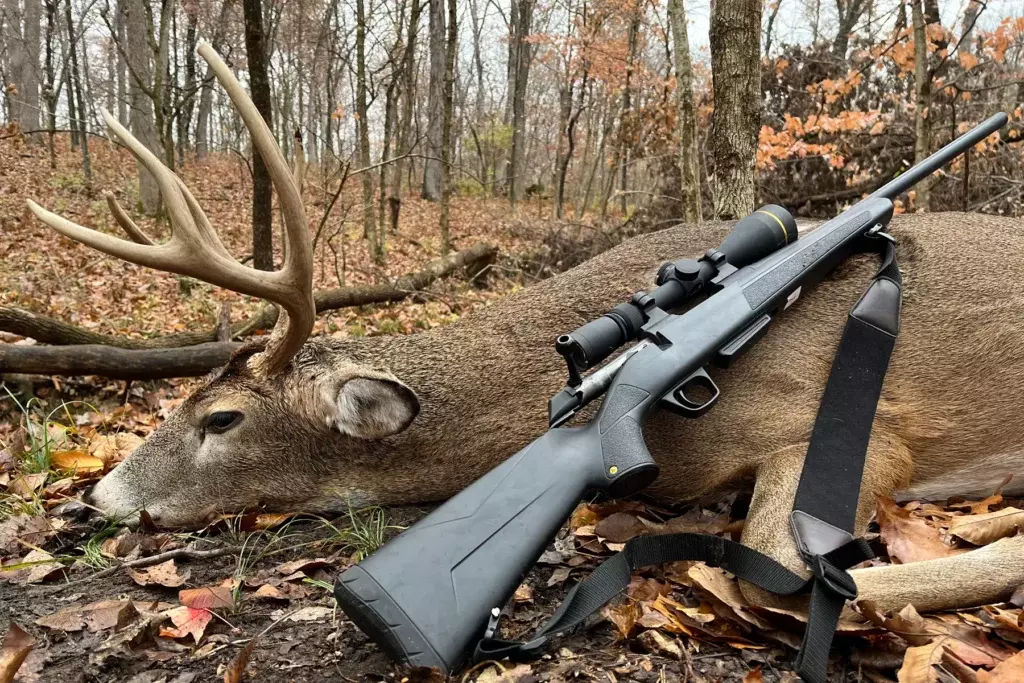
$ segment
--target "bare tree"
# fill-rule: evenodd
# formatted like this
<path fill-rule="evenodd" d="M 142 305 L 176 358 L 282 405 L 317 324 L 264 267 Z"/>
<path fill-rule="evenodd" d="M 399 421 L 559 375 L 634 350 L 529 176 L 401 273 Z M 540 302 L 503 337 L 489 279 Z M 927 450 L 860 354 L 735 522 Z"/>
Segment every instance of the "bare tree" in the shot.
<path fill-rule="evenodd" d="M 915 108 L 914 114 L 915 128 L 914 161 L 919 164 L 930 152 L 931 123 L 928 115 L 931 102 L 931 75 L 928 64 L 926 20 L 927 14 L 923 6 L 925 0 L 911 0 L 914 43 L 914 86 Z M 928 210 L 930 202 L 930 179 L 925 179 L 916 186 L 916 208 Z"/>
<path fill-rule="evenodd" d="M 267 69 L 268 56 L 266 52 L 261 0 L 243 0 L 243 13 L 245 28 L 245 41 L 250 81 L 251 96 L 254 104 L 269 128 L 273 131 L 271 94 Z M 252 212 L 253 234 L 253 265 L 260 270 L 273 270 L 272 196 L 273 186 L 269 172 L 259 150 L 253 147 L 253 193 Z"/>
<path fill-rule="evenodd" d="M 695 223 L 702 221 L 696 106 L 693 89 L 693 73 L 687 27 L 687 20 L 683 0 L 669 0 L 668 5 L 669 20 L 671 27 L 676 85 L 677 117 L 676 131 L 679 144 L 679 165 L 681 176 L 682 216 L 685 221 Z"/>
<path fill-rule="evenodd" d="M 452 192 L 452 155 L 453 138 L 452 133 L 455 92 L 455 58 L 457 50 L 457 0 L 447 0 L 448 16 L 444 88 L 444 112 L 442 142 L 442 163 L 443 185 L 440 211 L 441 254 L 446 257 L 452 248 L 449 221 L 450 200 Z"/>
<path fill-rule="evenodd" d="M 442 148 L 444 105 L 444 81 L 446 64 L 445 41 L 445 0 L 427 0 L 429 7 L 429 36 L 430 60 L 426 150 L 428 158 L 424 162 L 424 174 L 422 190 L 422 198 L 437 202 L 441 198 L 443 179 L 440 157 Z"/>
<path fill-rule="evenodd" d="M 535 0 L 511 0 L 509 87 L 511 106 L 512 139 L 508 179 L 508 197 L 513 210 L 523 187 L 524 138 L 526 121 L 525 104 L 530 69 L 533 53 L 533 47 L 526 39 L 530 35 Z"/>
<path fill-rule="evenodd" d="M 714 206 L 716 218 L 737 219 L 753 211 L 755 202 L 755 165 L 758 133 L 760 128 L 760 56 L 761 0 L 715 0 L 711 17 L 710 36 L 713 86 L 715 106 L 712 121 L 712 146 L 715 169 Z"/>
<path fill-rule="evenodd" d="M 367 93 L 367 76 L 365 50 L 366 36 L 366 17 L 363 0 L 356 0 L 356 55 L 357 59 L 356 106 L 357 125 L 359 142 L 358 149 L 359 165 L 364 169 L 370 166 L 370 150 Z M 365 171 L 362 175 L 362 208 L 364 237 L 368 242 L 373 260 L 377 263 L 382 263 L 384 259 L 384 246 L 383 235 L 378 239 L 375 223 L 373 199 L 373 182 L 371 173 Z"/>
<path fill-rule="evenodd" d="M 23 130 L 34 130 L 39 128 L 41 107 L 40 92 L 40 85 L 42 81 L 40 68 L 41 30 L 41 13 L 43 6 L 42 0 L 25 0 L 24 13 L 24 51 L 25 59 L 22 70 L 22 109 L 21 118 Z"/>

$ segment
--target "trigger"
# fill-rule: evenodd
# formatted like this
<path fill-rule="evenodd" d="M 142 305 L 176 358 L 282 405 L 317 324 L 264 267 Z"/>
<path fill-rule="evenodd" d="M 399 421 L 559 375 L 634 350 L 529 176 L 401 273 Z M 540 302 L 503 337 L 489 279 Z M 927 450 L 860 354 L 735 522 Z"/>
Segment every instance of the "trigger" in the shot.
<path fill-rule="evenodd" d="M 658 402 L 659 406 L 684 417 L 695 418 L 702 416 L 714 406 L 720 395 L 720 390 L 703 368 L 699 369 L 677 385 Z"/>

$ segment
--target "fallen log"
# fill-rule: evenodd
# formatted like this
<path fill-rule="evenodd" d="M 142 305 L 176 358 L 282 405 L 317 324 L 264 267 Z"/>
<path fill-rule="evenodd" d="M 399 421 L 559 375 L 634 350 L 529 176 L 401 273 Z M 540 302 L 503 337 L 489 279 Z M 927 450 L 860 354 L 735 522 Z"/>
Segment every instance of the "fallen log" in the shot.
<path fill-rule="evenodd" d="M 116 379 L 130 380 L 159 379 L 175 377 L 200 376 L 227 363 L 232 353 L 243 344 L 232 342 L 212 342 L 171 349 L 124 349 L 103 345 L 46 346 L 26 345 L 0 345 L 0 374 L 10 373 L 52 375 L 95 375 Z"/>
<path fill-rule="evenodd" d="M 218 341 L 218 327 L 205 331 L 179 333 L 144 339 L 134 339 L 96 333 L 68 323 L 10 306 L 0 306 L 0 330 L 34 339 L 40 343 L 58 346 L 75 345 L 96 345 L 135 350 L 173 349 Z M 494 246 L 483 243 L 430 262 L 420 271 L 406 275 L 391 283 L 362 285 L 317 291 L 314 295 L 317 313 L 347 307 L 400 301 L 413 295 L 437 280 L 451 275 L 459 270 L 480 268 L 495 257 L 497 250 Z M 274 326 L 278 314 L 276 307 L 266 306 L 251 318 L 231 326 L 229 338 L 233 339 Z"/>

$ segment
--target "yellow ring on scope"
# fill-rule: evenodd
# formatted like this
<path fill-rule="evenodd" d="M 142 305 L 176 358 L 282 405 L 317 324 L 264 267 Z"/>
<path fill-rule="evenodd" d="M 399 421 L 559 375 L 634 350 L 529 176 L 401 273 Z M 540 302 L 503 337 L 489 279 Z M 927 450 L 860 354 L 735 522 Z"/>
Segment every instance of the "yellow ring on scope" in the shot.
<path fill-rule="evenodd" d="M 784 243 L 788 244 L 790 240 L 786 227 L 783 223 L 778 217 L 771 213 L 763 210 L 759 210 L 754 213 L 761 213 L 769 216 L 775 220 L 779 225 L 782 229 L 784 236 Z"/>

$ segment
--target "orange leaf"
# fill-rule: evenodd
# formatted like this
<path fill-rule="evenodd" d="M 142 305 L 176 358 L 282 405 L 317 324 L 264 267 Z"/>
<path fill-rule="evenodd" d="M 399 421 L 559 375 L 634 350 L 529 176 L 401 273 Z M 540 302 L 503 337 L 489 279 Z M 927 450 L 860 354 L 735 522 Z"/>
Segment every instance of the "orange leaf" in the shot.
<path fill-rule="evenodd" d="M 161 628 L 160 635 L 175 638 L 183 638 L 191 635 L 196 643 L 200 642 L 206 628 L 213 616 L 208 609 L 196 609 L 185 606 L 171 609 L 166 613 L 176 628 Z"/>
<path fill-rule="evenodd" d="M 58 451 L 52 452 L 50 457 L 52 465 L 61 469 L 82 473 L 102 471 L 105 465 L 104 461 L 96 456 L 92 456 L 85 452 L 75 450 L 73 451 Z"/>
<path fill-rule="evenodd" d="M 179 592 L 179 600 L 183 606 L 195 609 L 210 610 L 221 608 L 230 609 L 234 607 L 234 597 L 230 587 L 220 586 L 208 586 L 195 589 L 186 589 Z"/>
<path fill-rule="evenodd" d="M 26 658 L 35 645 L 35 640 L 16 623 L 12 622 L 0 645 L 0 683 L 10 683 Z"/>

